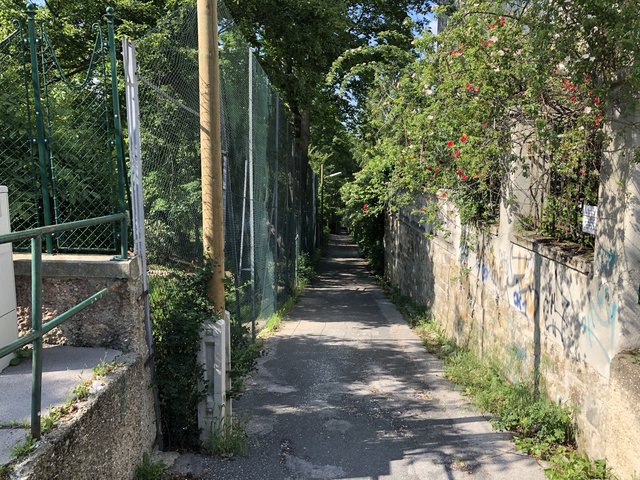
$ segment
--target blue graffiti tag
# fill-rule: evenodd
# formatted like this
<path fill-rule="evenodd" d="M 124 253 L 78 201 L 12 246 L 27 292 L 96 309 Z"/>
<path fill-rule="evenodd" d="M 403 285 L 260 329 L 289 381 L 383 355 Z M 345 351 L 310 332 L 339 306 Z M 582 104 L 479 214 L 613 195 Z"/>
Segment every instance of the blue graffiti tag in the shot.
<path fill-rule="evenodd" d="M 514 306 L 519 309 L 519 310 L 524 311 L 526 310 L 527 302 L 528 301 L 524 300 L 519 291 L 514 291 L 514 296 L 513 294 L 514 300 Z"/>

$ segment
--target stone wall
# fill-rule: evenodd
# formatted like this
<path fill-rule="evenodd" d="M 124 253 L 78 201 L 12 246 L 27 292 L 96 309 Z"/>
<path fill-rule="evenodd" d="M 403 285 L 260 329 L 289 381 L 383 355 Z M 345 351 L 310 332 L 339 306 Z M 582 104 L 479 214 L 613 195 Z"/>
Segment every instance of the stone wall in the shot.
<path fill-rule="evenodd" d="M 49 343 L 88 347 L 106 347 L 126 352 L 135 352 L 146 356 L 147 348 L 145 337 L 143 292 L 140 262 L 138 256 L 125 261 L 113 260 L 112 256 L 96 255 L 62 255 L 43 255 L 43 322 L 47 321 L 100 290 L 118 284 L 113 291 L 54 330 L 45 339 Z M 22 331 L 31 327 L 31 295 L 30 254 L 14 254 L 18 319 Z"/>
<path fill-rule="evenodd" d="M 515 233 L 513 218 L 505 207 L 499 224 L 482 231 L 460 225 L 451 206 L 445 202 L 440 205 L 449 221 L 443 231 L 430 238 L 425 237 L 424 227 L 402 212 L 388 216 L 385 240 L 387 277 L 403 294 L 428 307 L 447 333 L 482 356 L 490 356 L 501 361 L 512 381 L 528 381 L 540 377 L 553 400 L 575 406 L 579 445 L 595 458 L 608 458 L 610 465 L 624 478 L 631 478 L 640 468 L 631 447 L 629 432 L 623 435 L 620 429 L 640 431 L 640 420 L 628 399 L 628 390 L 636 391 L 640 386 L 640 366 L 626 361 L 623 375 L 612 366 L 620 364 L 620 354 L 630 347 L 640 345 L 635 329 L 624 326 L 639 321 L 620 308 L 620 288 L 608 280 L 619 273 L 620 254 L 611 249 L 597 248 L 595 254 L 583 251 L 574 245 L 560 245 L 529 234 Z"/>
<path fill-rule="evenodd" d="M 144 298 L 140 259 L 136 257 L 123 261 L 114 260 L 106 256 L 68 255 L 43 255 L 43 300 L 44 322 L 58 315 L 102 289 L 113 287 L 111 292 L 48 334 L 48 342 L 73 346 L 113 348 L 124 353 L 115 360 L 122 365 L 105 381 L 105 388 L 79 404 L 79 410 L 42 438 L 33 454 L 17 466 L 12 478 L 29 479 L 108 479 L 118 480 L 132 478 L 135 468 L 141 461 L 143 453 L 152 451 L 156 438 L 154 398 L 144 313 Z M 30 255 L 14 254 L 18 315 L 22 331 L 30 327 L 31 292 Z"/>
<path fill-rule="evenodd" d="M 148 366 L 141 355 L 131 353 L 117 358 L 122 366 L 107 377 L 105 388 L 85 401 L 78 404 L 79 410 L 69 421 L 63 420 L 58 427 L 44 437 L 33 454 L 16 466 L 12 477 L 27 480 L 47 479 L 52 480 L 94 480 L 98 479 L 113 480 L 132 479 L 135 466 L 141 462 L 143 452 L 150 451 L 156 435 L 152 392 Z"/>

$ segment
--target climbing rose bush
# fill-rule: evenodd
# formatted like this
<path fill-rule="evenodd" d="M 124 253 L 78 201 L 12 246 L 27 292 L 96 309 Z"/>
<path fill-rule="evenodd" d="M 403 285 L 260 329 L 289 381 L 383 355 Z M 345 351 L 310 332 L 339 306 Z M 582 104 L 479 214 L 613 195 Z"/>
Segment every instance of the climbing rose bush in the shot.
<path fill-rule="evenodd" d="M 455 204 L 463 222 L 491 221 L 497 217 L 500 201 L 513 202 L 512 194 L 505 187 L 510 176 L 523 175 L 531 184 L 528 194 L 534 206 L 531 214 L 521 219 L 524 225 L 555 237 L 588 243 L 592 240 L 580 232 L 580 218 L 583 204 L 597 204 L 602 155 L 608 139 L 605 133 L 607 105 L 613 105 L 612 88 L 623 85 L 631 92 L 637 85 L 638 14 L 630 3 L 592 0 L 530 2 L 464 1 L 458 10 L 446 5 L 433 8 L 437 15 L 447 15 L 447 28 L 437 36 L 427 32 L 412 40 L 414 59 L 392 74 L 387 67 L 378 69 L 375 86 L 370 90 L 366 109 L 369 126 L 361 132 L 359 153 L 363 171 L 342 193 L 351 210 L 351 221 L 361 221 L 386 209 L 414 203 L 417 195 L 423 196 L 418 212 L 428 223 L 438 223 L 443 197 Z M 626 94 L 618 88 L 618 95 Z"/>

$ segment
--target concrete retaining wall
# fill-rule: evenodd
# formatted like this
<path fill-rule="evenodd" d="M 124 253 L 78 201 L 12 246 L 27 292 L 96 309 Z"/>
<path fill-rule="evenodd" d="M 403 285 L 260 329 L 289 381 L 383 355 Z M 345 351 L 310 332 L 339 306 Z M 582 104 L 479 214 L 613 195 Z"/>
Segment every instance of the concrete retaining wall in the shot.
<path fill-rule="evenodd" d="M 43 255 L 43 322 L 47 321 L 100 290 L 109 287 L 117 282 L 122 282 L 115 292 L 102 298 L 93 305 L 52 331 L 46 339 L 50 343 L 90 347 L 107 347 L 126 352 L 135 352 L 146 356 L 147 349 L 144 326 L 144 309 L 140 262 L 137 257 L 124 261 L 112 260 L 112 256 L 96 255 Z M 14 254 L 14 262 L 19 325 L 23 328 L 30 327 L 31 294 L 30 255 Z"/>
<path fill-rule="evenodd" d="M 118 362 L 124 365 L 107 377 L 105 388 L 84 402 L 78 403 L 79 411 L 68 421 L 62 421 L 58 427 L 44 437 L 33 454 L 15 468 L 13 478 L 36 480 L 42 479 L 55 480 L 94 480 L 98 479 L 113 480 L 131 479 L 135 468 L 141 461 L 143 452 L 151 450 L 155 437 L 155 423 L 152 392 L 148 367 L 140 355 L 133 353 L 119 357 Z"/>

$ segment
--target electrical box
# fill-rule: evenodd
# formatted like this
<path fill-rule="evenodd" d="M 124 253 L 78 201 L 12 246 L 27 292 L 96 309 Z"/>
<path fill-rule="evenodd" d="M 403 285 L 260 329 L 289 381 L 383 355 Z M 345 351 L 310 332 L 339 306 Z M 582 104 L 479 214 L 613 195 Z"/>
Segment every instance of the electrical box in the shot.
<path fill-rule="evenodd" d="M 18 339 L 18 333 L 16 311 L 16 300 L 14 271 L 11 244 L 0 244 L 0 348 Z M 0 186 L 0 234 L 10 233 L 10 219 L 9 214 L 8 191 L 7 186 Z M 0 371 L 7 367 L 13 355 L 8 355 L 0 359 Z"/>

